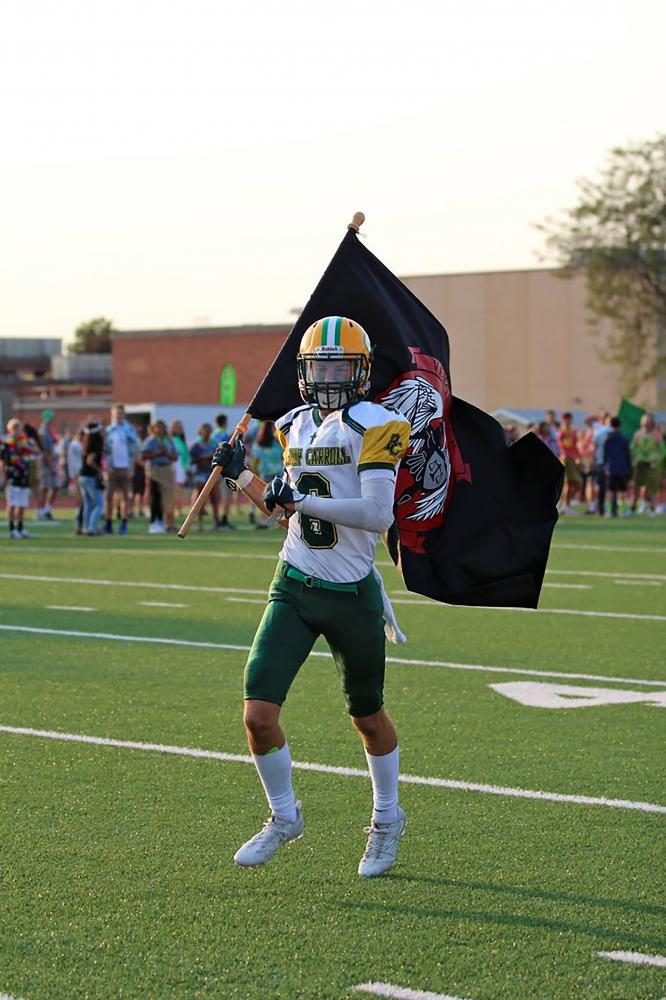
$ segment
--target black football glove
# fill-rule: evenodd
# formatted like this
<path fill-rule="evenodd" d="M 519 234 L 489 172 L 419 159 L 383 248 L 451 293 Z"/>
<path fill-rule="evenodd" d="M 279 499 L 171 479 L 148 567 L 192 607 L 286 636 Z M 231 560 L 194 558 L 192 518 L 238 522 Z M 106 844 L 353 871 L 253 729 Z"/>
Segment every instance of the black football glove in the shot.
<path fill-rule="evenodd" d="M 304 499 L 304 494 L 295 490 L 281 478 L 276 477 L 267 484 L 263 494 L 263 502 L 267 510 L 272 513 L 278 505 L 285 508 L 287 504 L 294 504 Z"/>
<path fill-rule="evenodd" d="M 223 474 L 227 479 L 236 480 L 242 471 L 247 468 L 245 460 L 246 454 L 242 439 L 239 437 L 233 446 L 228 442 L 223 442 L 217 445 L 212 458 L 212 467 L 220 467 Z"/>

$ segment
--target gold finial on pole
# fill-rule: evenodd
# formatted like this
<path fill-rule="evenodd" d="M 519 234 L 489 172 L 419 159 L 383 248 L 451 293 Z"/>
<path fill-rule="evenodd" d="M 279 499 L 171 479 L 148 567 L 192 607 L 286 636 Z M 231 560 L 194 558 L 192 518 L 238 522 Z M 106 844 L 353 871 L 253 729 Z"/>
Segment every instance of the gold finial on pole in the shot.
<path fill-rule="evenodd" d="M 359 211 L 354 213 L 352 221 L 347 226 L 348 230 L 352 230 L 358 233 L 361 226 L 365 220 L 365 216 L 363 212 Z"/>

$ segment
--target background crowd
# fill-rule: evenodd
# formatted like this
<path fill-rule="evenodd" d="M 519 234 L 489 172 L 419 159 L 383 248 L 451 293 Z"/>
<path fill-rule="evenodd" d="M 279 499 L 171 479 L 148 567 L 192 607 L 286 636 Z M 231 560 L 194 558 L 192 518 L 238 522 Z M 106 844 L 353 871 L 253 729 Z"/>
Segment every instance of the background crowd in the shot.
<path fill-rule="evenodd" d="M 657 425 L 652 414 L 644 412 L 637 431 L 629 438 L 620 431 L 620 418 L 607 413 L 586 416 L 583 429 L 575 429 L 571 412 L 563 412 L 558 420 L 556 411 L 547 409 L 543 421 L 528 426 L 560 460 L 564 467 L 564 487 L 559 507 L 560 513 L 567 515 L 586 514 L 613 517 L 647 513 L 653 515 L 666 513 L 664 473 L 666 469 L 666 444 L 663 432 Z M 520 436 L 515 425 L 508 425 L 504 431 L 510 444 Z"/>
<path fill-rule="evenodd" d="M 122 404 L 113 405 L 107 425 L 91 419 L 73 435 L 53 428 L 54 412 L 44 409 L 39 427 L 10 419 L 0 443 L 0 486 L 4 487 L 10 537 L 15 540 L 30 537 L 23 521 L 32 496 L 36 500 L 37 521 L 52 521 L 54 507 L 76 506 L 75 533 L 87 536 L 128 532 L 128 519 L 146 518 L 151 535 L 177 531 L 176 520 L 184 517 L 208 478 L 216 445 L 230 438 L 224 413 L 200 426 L 195 441 L 187 442 L 182 423 L 157 420 L 147 427 L 128 422 Z M 621 433 L 619 418 L 607 414 L 587 416 L 583 430 L 574 428 L 571 413 L 547 410 L 543 421 L 528 426 L 564 464 L 565 482 L 559 510 L 566 515 L 584 513 L 610 516 L 666 513 L 664 473 L 666 467 L 664 435 L 648 412 L 630 440 Z M 236 530 L 231 509 L 261 530 L 269 525 L 249 508 L 242 492 L 232 492 L 221 478 L 198 519 L 199 531 L 207 518 L 213 530 Z M 253 470 L 265 481 L 282 474 L 282 453 L 272 422 L 253 423 L 244 439 Z M 504 427 L 508 444 L 522 436 L 514 424 Z"/>
<path fill-rule="evenodd" d="M 91 419 L 73 435 L 53 428 L 54 411 L 44 410 L 38 428 L 14 418 L 8 421 L 5 434 L 0 441 L 0 486 L 4 488 L 10 537 L 15 540 L 29 537 L 23 518 L 33 496 L 37 502 L 37 521 L 53 521 L 55 508 L 76 507 L 75 530 L 77 535 L 127 534 L 128 520 L 146 518 L 150 535 L 177 531 L 176 519 L 183 517 L 200 492 L 210 473 L 212 456 L 217 444 L 229 439 L 226 415 L 219 414 L 212 423 L 202 423 L 195 441 L 187 442 L 182 423 L 175 419 L 169 426 L 161 419 L 144 428 L 127 420 L 122 404 L 113 405 L 107 425 Z M 236 530 L 230 515 L 232 506 L 260 530 L 268 526 L 263 520 L 256 520 L 242 493 L 233 491 L 221 479 L 197 521 L 200 531 L 208 517 L 213 530 Z M 269 421 L 252 425 L 245 439 L 250 464 L 263 479 L 282 474 L 282 450 L 274 434 L 274 425 Z"/>

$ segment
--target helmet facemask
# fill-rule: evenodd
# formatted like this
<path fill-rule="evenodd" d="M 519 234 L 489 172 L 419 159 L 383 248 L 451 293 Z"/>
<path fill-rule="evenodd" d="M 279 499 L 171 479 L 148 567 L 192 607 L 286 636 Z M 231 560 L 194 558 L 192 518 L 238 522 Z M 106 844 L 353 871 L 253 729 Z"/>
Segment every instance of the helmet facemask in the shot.
<path fill-rule="evenodd" d="M 314 353 L 298 355 L 297 361 L 299 390 L 304 401 L 313 404 L 326 411 L 332 411 L 340 409 L 364 398 L 369 389 L 370 362 L 366 354 L 348 354 L 338 348 L 321 348 Z"/>

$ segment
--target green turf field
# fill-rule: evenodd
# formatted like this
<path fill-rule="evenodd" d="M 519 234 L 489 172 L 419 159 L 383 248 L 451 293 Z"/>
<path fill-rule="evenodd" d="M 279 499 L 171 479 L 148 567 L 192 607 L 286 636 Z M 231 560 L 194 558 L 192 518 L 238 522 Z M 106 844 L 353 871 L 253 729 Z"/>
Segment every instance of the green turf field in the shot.
<path fill-rule="evenodd" d="M 580 517 L 558 525 L 539 612 L 451 608 L 408 594 L 382 552 L 378 560 L 409 644 L 388 647 L 387 703 L 401 736 L 401 800 L 409 821 L 395 869 L 384 879 L 362 880 L 355 874 L 371 806 L 361 747 L 348 722 L 332 659 L 314 655 L 303 668 L 283 713 L 295 761 L 316 766 L 294 772 L 307 823 L 305 836 L 260 870 L 237 870 L 230 861 L 235 850 L 266 818 L 266 805 L 247 753 L 240 718 L 242 671 L 279 546 L 279 532 L 194 533 L 187 540 L 147 535 L 144 523 L 132 522 L 127 538 L 75 538 L 64 516 L 54 526 L 29 525 L 35 538 L 17 543 L 0 534 L 0 995 L 35 1000 L 82 998 L 209 998 L 343 1000 L 372 995 L 480 1000 L 659 1000 L 666 995 L 666 967 L 607 959 L 600 951 L 665 958 L 663 743 L 666 701 L 666 518 L 601 521 Z M 635 701 L 555 709 L 515 701 L 577 695 L 560 686 L 598 690 L 598 702 L 621 692 Z M 67 734 L 120 744 L 53 738 Z"/>

